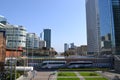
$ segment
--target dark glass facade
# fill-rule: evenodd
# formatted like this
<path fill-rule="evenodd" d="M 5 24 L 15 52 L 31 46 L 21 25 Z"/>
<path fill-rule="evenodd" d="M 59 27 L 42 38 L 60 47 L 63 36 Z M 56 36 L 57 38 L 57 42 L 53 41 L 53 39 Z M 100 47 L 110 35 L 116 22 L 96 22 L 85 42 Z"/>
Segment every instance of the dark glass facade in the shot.
<path fill-rule="evenodd" d="M 46 42 L 46 46 L 49 50 L 51 47 L 51 29 L 44 29 L 44 39 Z"/>
<path fill-rule="evenodd" d="M 120 0 L 112 0 L 112 5 L 113 15 L 114 25 L 114 29 L 113 27 L 115 34 L 114 32 L 115 42 L 115 54 L 119 54 L 120 56 Z"/>

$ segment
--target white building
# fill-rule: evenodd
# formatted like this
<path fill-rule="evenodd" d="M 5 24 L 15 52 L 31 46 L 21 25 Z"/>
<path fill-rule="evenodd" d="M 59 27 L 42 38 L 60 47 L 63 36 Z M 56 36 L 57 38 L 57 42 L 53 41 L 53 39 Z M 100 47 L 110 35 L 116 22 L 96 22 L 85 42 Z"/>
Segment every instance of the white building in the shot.
<path fill-rule="evenodd" d="M 5 17 L 0 15 L 0 23 L 5 24 L 7 24 L 7 19 Z"/>
<path fill-rule="evenodd" d="M 26 36 L 27 40 L 26 38 L 27 44 L 26 42 L 27 48 L 39 48 L 39 43 L 40 39 L 37 34 L 33 33 L 27 33 L 27 38 Z"/>
<path fill-rule="evenodd" d="M 22 47 L 22 48 L 26 47 L 26 30 L 23 26 L 13 25 L 8 24 L 5 26 L 6 32 L 6 40 L 7 46 L 6 44 L 7 48 L 15 48 Z"/>
<path fill-rule="evenodd" d="M 41 48 L 46 47 L 46 41 L 42 40 L 40 40 L 39 43 L 39 48 Z"/>

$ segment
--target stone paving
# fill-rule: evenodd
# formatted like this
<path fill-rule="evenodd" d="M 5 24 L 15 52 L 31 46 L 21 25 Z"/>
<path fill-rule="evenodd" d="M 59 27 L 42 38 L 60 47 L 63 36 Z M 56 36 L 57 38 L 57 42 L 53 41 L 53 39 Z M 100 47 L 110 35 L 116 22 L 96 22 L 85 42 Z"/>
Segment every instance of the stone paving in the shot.
<path fill-rule="evenodd" d="M 118 76 L 120 78 L 120 74 L 111 72 L 108 72 L 96 71 L 98 73 L 105 77 L 106 77 L 111 80 L 112 80 L 116 77 L 114 76 Z M 119 80 L 120 80 L 120 79 L 119 79 Z"/>
<path fill-rule="evenodd" d="M 58 78 L 57 73 L 59 72 L 50 71 L 42 72 L 44 71 L 40 72 L 41 71 L 37 72 L 31 72 L 29 75 L 29 77 L 23 77 L 23 79 L 21 80 L 57 80 L 57 76 Z M 96 72 L 99 73 L 102 75 L 104 76 L 102 77 L 109 77 L 110 80 L 112 80 L 112 77 L 113 79 L 115 75 L 116 75 L 120 77 L 120 74 L 113 73 L 107 72 L 101 73 L 103 72 Z M 79 74 L 79 72 L 75 71 L 74 72 L 77 76 L 78 79 L 79 77 L 80 79 L 81 80 L 85 80 L 84 77 Z M 90 76 L 92 77 L 88 76 L 84 76 L 87 78 L 87 77 L 90 78 L 98 78 L 103 76 Z M 59 76 L 59 78 L 67 78 L 69 77 L 63 76 Z M 76 77 L 76 76 L 71 76 L 68 78 L 77 78 Z"/>
<path fill-rule="evenodd" d="M 75 72 L 75 74 L 76 74 L 79 79 L 80 77 L 80 80 L 85 80 L 84 77 L 79 74 L 79 72 Z"/>

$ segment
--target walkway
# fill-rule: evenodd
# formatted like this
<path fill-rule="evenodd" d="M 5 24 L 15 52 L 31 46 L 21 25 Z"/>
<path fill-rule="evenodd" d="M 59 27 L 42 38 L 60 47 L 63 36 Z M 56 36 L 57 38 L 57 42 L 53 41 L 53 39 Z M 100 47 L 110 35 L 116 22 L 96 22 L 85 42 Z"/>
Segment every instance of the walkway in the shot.
<path fill-rule="evenodd" d="M 97 72 L 105 77 L 109 78 L 110 79 L 116 78 L 114 77 L 117 76 L 120 78 L 120 74 L 111 72 L 107 72 L 97 71 Z"/>
<path fill-rule="evenodd" d="M 85 80 L 84 77 L 79 74 L 79 72 L 74 72 L 77 76 L 77 77 L 81 79 L 79 80 Z"/>

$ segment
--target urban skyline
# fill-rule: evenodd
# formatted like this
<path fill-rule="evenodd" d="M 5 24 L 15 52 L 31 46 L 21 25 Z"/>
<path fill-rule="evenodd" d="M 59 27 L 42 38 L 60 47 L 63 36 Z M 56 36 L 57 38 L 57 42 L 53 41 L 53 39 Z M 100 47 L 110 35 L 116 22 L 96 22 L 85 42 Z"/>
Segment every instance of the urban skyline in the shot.
<path fill-rule="evenodd" d="M 0 11 L 2 16 L 0 16 L 0 80 L 41 80 L 39 79 L 48 80 L 120 80 L 120 36 L 119 38 L 120 30 L 120 0 L 40 0 L 32 1 L 34 0 L 27 1 L 29 0 L 23 0 L 19 1 L 13 0 L 13 2 L 9 1 L 0 1 L 2 2 Z"/>
<path fill-rule="evenodd" d="M 85 1 L 83 0 L 75 0 L 77 1 L 71 0 L 49 0 L 44 1 L 42 0 L 38 0 L 34 2 L 33 0 L 29 1 L 25 0 L 27 1 L 22 0 L 20 1 L 12 0 L 14 1 L 1 1 L 2 4 L 0 6 L 1 8 L 0 13 L 1 11 L 0 15 L 2 15 L 6 17 L 8 21 L 12 24 L 22 25 L 26 28 L 28 32 L 33 33 L 37 33 L 35 34 L 40 35 L 40 32 L 44 29 L 50 28 L 52 32 L 51 35 L 52 35 L 51 40 L 51 46 L 55 48 L 57 52 L 63 52 L 64 50 L 64 43 L 69 43 L 73 42 L 78 46 L 82 45 L 86 45 L 86 30 L 85 5 Z M 21 5 L 22 3 L 22 7 Z M 32 10 L 32 14 L 31 12 Z"/>

